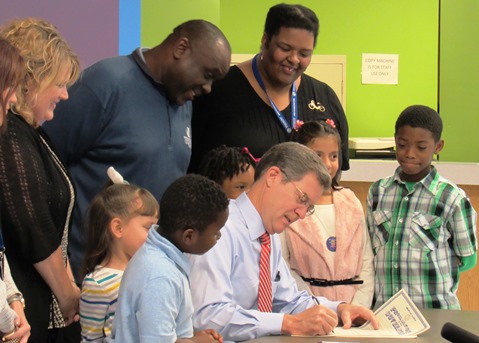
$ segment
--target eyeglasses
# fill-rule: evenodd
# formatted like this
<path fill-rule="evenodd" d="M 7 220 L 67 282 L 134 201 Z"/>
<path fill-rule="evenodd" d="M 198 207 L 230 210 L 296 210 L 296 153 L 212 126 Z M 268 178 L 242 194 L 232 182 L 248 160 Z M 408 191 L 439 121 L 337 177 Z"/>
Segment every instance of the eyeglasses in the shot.
<path fill-rule="evenodd" d="M 312 215 L 315 211 L 315 209 L 314 204 L 310 204 L 309 196 L 300 189 L 288 176 L 284 171 L 280 169 L 280 170 L 284 175 L 286 180 L 294 185 L 297 191 L 297 202 L 301 205 L 306 207 L 306 215 L 308 216 Z"/>

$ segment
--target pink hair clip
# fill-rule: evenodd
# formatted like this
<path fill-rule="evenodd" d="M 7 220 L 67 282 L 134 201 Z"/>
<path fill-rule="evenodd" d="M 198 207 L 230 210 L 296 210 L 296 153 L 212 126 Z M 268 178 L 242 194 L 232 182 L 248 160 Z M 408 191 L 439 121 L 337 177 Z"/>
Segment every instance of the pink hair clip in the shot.
<path fill-rule="evenodd" d="M 296 122 L 294 126 L 294 130 L 297 131 L 298 131 L 300 127 L 304 124 L 304 122 L 300 120 L 296 120 Z"/>
<path fill-rule="evenodd" d="M 328 118 L 328 119 L 325 120 L 325 122 L 329 125 L 334 128 L 336 128 L 336 126 L 334 122 L 334 120 Z"/>
<path fill-rule="evenodd" d="M 255 158 L 251 153 L 247 147 L 243 147 L 241 152 L 243 153 L 241 154 L 246 154 L 250 156 L 255 163 L 258 163 L 260 160 L 260 158 Z"/>

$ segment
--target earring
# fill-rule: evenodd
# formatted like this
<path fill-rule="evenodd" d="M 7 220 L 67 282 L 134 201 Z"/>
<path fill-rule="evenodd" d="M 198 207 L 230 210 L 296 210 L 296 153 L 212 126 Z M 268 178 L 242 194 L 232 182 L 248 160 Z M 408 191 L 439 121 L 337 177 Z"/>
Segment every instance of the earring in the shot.
<path fill-rule="evenodd" d="M 16 108 L 16 103 L 10 103 L 9 110 L 10 108 L 10 111 L 16 114 L 18 114 L 18 112 Z"/>

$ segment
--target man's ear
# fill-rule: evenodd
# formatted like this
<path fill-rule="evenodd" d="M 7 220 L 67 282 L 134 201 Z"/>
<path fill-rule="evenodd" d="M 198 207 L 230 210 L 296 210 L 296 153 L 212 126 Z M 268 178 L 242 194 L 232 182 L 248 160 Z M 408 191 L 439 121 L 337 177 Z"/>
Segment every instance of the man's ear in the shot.
<path fill-rule="evenodd" d="M 121 239 L 123 231 L 122 230 L 122 222 L 120 218 L 116 217 L 110 221 L 110 226 L 109 228 L 114 236 Z"/>
<path fill-rule="evenodd" d="M 186 54 L 190 52 L 191 48 L 189 40 L 187 37 L 181 37 L 174 43 L 173 54 L 175 59 L 179 59 Z"/>
<path fill-rule="evenodd" d="M 444 146 L 444 140 L 442 139 L 438 141 L 435 146 L 434 154 L 439 154 L 440 150 L 441 152 Z"/>
<path fill-rule="evenodd" d="M 282 181 L 282 174 L 281 169 L 275 166 L 271 166 L 266 172 L 264 178 L 265 176 L 266 184 L 269 188 L 270 187 L 276 183 Z"/>

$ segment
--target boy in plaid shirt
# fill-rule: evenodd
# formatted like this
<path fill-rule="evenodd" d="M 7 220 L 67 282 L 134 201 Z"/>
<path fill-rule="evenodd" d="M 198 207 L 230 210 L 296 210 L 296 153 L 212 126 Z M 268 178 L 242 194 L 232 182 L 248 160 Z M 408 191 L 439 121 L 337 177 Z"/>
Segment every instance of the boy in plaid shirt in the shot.
<path fill-rule="evenodd" d="M 415 105 L 407 108 L 400 114 L 395 126 L 396 158 L 399 164 L 393 176 L 376 181 L 370 188 L 367 201 L 367 222 L 375 258 L 376 279 L 375 284 L 376 307 L 381 305 L 403 287 L 417 306 L 423 308 L 460 309 L 460 303 L 456 295 L 459 279 L 459 273 L 474 268 L 477 259 L 476 254 L 477 247 L 476 228 L 477 215 L 464 191 L 448 180 L 440 176 L 435 167 L 431 165 L 434 154 L 438 154 L 445 144 L 441 138 L 442 128 L 442 121 L 437 112 L 427 106 Z"/>

